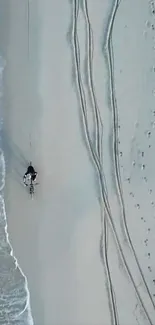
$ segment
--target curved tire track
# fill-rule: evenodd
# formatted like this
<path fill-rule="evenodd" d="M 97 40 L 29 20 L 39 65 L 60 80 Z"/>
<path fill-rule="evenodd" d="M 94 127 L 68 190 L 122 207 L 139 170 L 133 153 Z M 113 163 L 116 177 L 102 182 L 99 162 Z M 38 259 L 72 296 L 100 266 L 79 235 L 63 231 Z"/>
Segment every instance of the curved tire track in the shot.
<path fill-rule="evenodd" d="M 113 58 L 113 53 L 111 36 L 112 36 L 113 25 L 116 13 L 119 5 L 119 1 L 117 0 L 115 2 L 115 3 L 113 12 L 109 26 L 107 34 L 107 49 L 108 63 L 110 82 L 110 88 L 111 102 L 113 117 L 113 155 L 114 159 L 115 175 L 116 182 L 118 194 L 120 202 L 121 210 L 122 210 L 123 226 L 128 243 L 132 253 L 134 257 L 140 274 L 144 285 L 148 295 L 150 299 L 154 309 L 155 309 L 155 304 L 152 297 L 146 281 L 142 270 L 134 247 L 132 242 L 128 228 L 126 217 L 125 205 L 123 196 L 123 192 L 121 183 L 120 168 L 118 154 L 118 115 L 116 99 L 114 85 L 114 79 Z"/>
<path fill-rule="evenodd" d="M 118 325 L 119 323 L 117 307 L 116 300 L 114 295 L 114 291 L 112 281 L 109 265 L 108 258 L 108 253 L 107 255 L 108 249 L 108 245 L 107 241 L 108 229 L 107 218 L 106 213 L 104 210 L 105 215 L 104 216 L 104 226 L 102 225 L 101 235 L 100 240 L 100 253 L 101 261 L 103 265 L 105 270 L 106 282 L 109 300 L 109 306 L 111 317 L 112 324 Z M 102 224 L 103 222 L 103 215 L 102 217 Z M 103 243 L 104 241 L 104 245 Z"/>
<path fill-rule="evenodd" d="M 82 8 L 84 15 L 86 23 L 87 43 L 87 67 L 88 83 L 90 98 L 92 105 L 94 113 L 95 119 L 95 136 L 96 142 L 95 140 L 96 146 L 96 152 L 101 153 L 102 141 L 101 143 L 102 138 L 103 126 L 100 114 L 98 107 L 96 98 L 95 93 L 95 91 L 93 83 L 93 34 L 89 18 L 88 11 L 87 1 L 85 0 L 81 1 L 83 2 Z M 100 130 L 101 128 L 101 132 Z"/>
<path fill-rule="evenodd" d="M 79 55 L 78 49 L 77 30 L 77 8 L 78 8 L 76 0 L 74 0 L 73 3 L 73 17 L 74 15 L 72 30 L 72 37 L 73 49 L 75 69 L 77 78 L 76 80 L 77 88 L 79 95 L 81 109 L 83 120 L 83 126 L 85 133 L 86 138 L 87 146 L 92 158 L 92 161 L 95 167 L 98 176 L 100 188 L 102 200 L 108 217 L 108 221 L 112 230 L 117 247 L 123 262 L 126 270 L 135 290 L 138 299 L 150 324 L 153 325 L 153 324 L 149 315 L 146 309 L 142 299 L 137 288 L 137 286 L 134 281 L 133 277 L 126 261 L 121 244 L 120 243 L 116 229 L 112 219 L 111 213 L 107 196 L 104 189 L 104 185 L 101 165 L 97 156 L 93 148 L 90 137 L 89 132 L 87 120 L 86 109 L 83 89 L 81 81 L 78 61 Z"/>
<path fill-rule="evenodd" d="M 83 5 L 81 5 L 85 18 L 86 23 L 87 43 L 87 67 L 88 83 L 90 98 L 92 105 L 94 113 L 95 119 L 94 123 L 95 133 L 95 147 L 97 155 L 101 165 L 102 165 L 102 144 L 103 126 L 99 110 L 97 103 L 93 81 L 93 34 L 89 17 L 88 11 L 87 0 L 83 0 Z M 106 278 L 109 301 L 109 306 L 111 317 L 112 324 L 117 325 L 119 324 L 118 317 L 117 307 L 115 301 L 111 275 L 108 260 L 107 239 L 107 235 L 108 227 L 106 218 L 104 215 L 104 227 L 103 224 L 103 214 L 101 210 L 101 223 L 102 225 L 100 241 L 100 255 L 103 266 L 104 266 Z M 101 127 L 101 132 L 100 130 Z M 104 240 L 104 245 L 103 243 Z"/>

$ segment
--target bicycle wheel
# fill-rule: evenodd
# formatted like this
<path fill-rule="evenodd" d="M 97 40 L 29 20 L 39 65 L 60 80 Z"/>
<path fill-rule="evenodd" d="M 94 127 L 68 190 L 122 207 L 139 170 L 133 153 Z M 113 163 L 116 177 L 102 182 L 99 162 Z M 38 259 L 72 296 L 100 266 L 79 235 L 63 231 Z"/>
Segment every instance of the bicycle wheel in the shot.
<path fill-rule="evenodd" d="M 29 189 L 29 192 L 31 196 L 32 199 L 34 195 L 34 186 L 31 182 Z"/>

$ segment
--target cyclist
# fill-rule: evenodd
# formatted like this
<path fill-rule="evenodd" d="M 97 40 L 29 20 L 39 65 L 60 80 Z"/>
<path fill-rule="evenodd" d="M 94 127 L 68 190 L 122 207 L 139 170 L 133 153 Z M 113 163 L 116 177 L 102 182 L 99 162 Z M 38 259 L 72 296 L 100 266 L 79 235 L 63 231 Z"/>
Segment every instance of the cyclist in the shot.
<path fill-rule="evenodd" d="M 26 172 L 23 177 L 23 181 L 25 186 L 29 186 L 29 184 L 27 184 L 27 180 L 28 181 L 32 182 L 31 181 L 35 182 L 36 180 L 36 178 L 38 174 L 35 170 L 34 167 L 33 168 L 31 161 L 30 164 L 28 167 Z"/>

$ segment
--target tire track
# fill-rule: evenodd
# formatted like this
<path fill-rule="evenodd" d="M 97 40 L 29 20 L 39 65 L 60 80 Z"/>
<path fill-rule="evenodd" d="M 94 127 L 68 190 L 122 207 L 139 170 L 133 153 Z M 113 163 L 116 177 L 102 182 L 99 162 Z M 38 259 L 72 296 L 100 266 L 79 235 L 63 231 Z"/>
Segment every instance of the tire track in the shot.
<path fill-rule="evenodd" d="M 88 10 L 87 0 L 83 0 L 81 5 L 85 18 L 86 23 L 87 43 L 87 67 L 88 83 L 90 98 L 92 105 L 94 113 L 95 119 L 94 123 L 95 133 L 95 146 L 97 155 L 102 167 L 102 156 L 103 158 L 102 149 L 103 126 L 99 110 L 97 103 L 95 92 L 93 81 L 93 33 L 89 17 Z M 104 267 L 107 281 L 107 288 L 109 300 L 109 308 L 111 316 L 111 323 L 115 325 L 119 325 L 117 307 L 115 301 L 112 280 L 108 260 L 107 237 L 108 228 L 107 221 L 105 215 L 104 216 L 104 226 L 103 223 L 103 211 L 101 211 L 101 225 L 100 248 L 100 253 L 101 261 Z M 104 214 L 107 213 L 104 210 Z M 101 127 L 101 132 L 100 130 Z"/>
<path fill-rule="evenodd" d="M 31 0 L 27 0 L 27 47 L 28 55 L 28 59 L 29 61 L 30 53 L 30 42 L 29 38 L 30 34 L 30 2 L 29 1 Z"/>
<path fill-rule="evenodd" d="M 82 0 L 82 5 L 81 3 L 82 11 L 83 11 L 86 23 L 87 43 L 87 67 L 88 83 L 90 99 L 94 113 L 95 119 L 95 127 L 94 125 L 95 131 L 95 136 L 96 142 L 95 140 L 96 146 L 96 152 L 101 152 L 102 142 L 103 126 L 101 118 L 96 99 L 94 86 L 93 83 L 93 34 L 89 18 L 88 11 L 87 1 L 86 0 Z"/>
<path fill-rule="evenodd" d="M 117 325 L 119 324 L 118 314 L 116 300 L 114 295 L 114 291 L 112 281 L 109 265 L 108 258 L 108 243 L 107 239 L 108 235 L 108 226 L 106 213 L 104 210 L 104 220 L 102 215 L 101 225 L 104 221 L 104 226 L 103 224 L 102 227 L 100 239 L 100 253 L 101 261 L 104 267 L 105 271 L 106 280 L 107 290 L 109 301 L 109 307 L 111 318 L 111 323 Z"/>
<path fill-rule="evenodd" d="M 108 217 L 108 221 L 112 230 L 116 244 L 117 247 L 123 262 L 126 270 L 135 290 L 138 299 L 144 311 L 146 317 L 151 325 L 153 325 L 153 324 L 149 315 L 146 309 L 142 299 L 137 288 L 130 270 L 127 264 L 123 251 L 122 247 L 119 240 L 118 235 L 113 222 L 110 209 L 108 200 L 104 188 L 104 184 L 103 180 L 102 169 L 98 158 L 93 148 L 90 137 L 89 132 L 87 120 L 86 109 L 83 89 L 81 81 L 78 61 L 79 55 L 78 49 L 77 30 L 77 8 L 78 8 L 76 0 L 74 0 L 73 3 L 73 14 L 72 12 L 74 19 L 73 18 L 72 35 L 72 43 L 73 49 L 74 61 L 76 76 L 76 81 L 78 93 L 79 94 L 80 104 L 82 114 L 83 126 L 85 134 L 85 138 L 89 152 L 91 155 L 93 164 L 96 170 L 98 176 L 100 189 L 101 193 L 102 201 L 105 207 L 105 211 L 106 211 Z"/>
<path fill-rule="evenodd" d="M 116 184 L 121 208 L 123 223 L 123 228 L 131 251 L 134 257 L 145 288 L 150 299 L 154 309 L 155 309 L 155 304 L 152 297 L 146 281 L 142 270 L 134 247 L 132 242 L 128 228 L 126 217 L 125 205 L 123 195 L 120 172 L 120 167 L 118 155 L 118 116 L 117 103 L 115 94 L 114 83 L 113 52 L 111 36 L 112 36 L 113 25 L 116 13 L 119 6 L 119 2 L 120 1 L 116 0 L 115 3 L 113 12 L 109 26 L 107 36 L 108 34 L 107 41 L 107 49 L 108 63 L 110 82 L 110 89 L 111 103 L 113 118 L 113 152 L 115 176 Z"/>

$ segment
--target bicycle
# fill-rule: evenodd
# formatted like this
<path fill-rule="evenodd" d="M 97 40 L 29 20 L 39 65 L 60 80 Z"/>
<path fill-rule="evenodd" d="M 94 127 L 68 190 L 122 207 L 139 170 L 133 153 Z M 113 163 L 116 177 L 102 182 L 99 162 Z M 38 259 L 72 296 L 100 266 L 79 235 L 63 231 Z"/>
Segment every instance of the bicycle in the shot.
<path fill-rule="evenodd" d="M 29 188 L 29 193 L 31 197 L 31 199 L 33 199 L 35 192 L 35 186 L 40 184 L 37 182 L 38 183 L 33 183 L 31 178 L 31 181 L 29 185 L 28 184 Z"/>
<path fill-rule="evenodd" d="M 33 199 L 34 193 L 34 184 L 32 182 L 32 177 L 31 180 L 29 187 L 29 191 L 31 198 L 32 199 Z"/>

